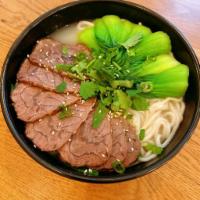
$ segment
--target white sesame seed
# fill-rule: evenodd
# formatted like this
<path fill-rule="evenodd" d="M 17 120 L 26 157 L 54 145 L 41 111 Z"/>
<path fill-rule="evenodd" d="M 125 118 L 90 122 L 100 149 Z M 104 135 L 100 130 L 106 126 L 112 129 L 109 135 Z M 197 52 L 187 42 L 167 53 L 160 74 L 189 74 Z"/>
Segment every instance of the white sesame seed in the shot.
<path fill-rule="evenodd" d="M 101 111 L 103 110 L 99 110 L 99 113 L 103 112 Z"/>
<path fill-rule="evenodd" d="M 134 150 L 133 146 L 131 149 L 132 153 Z"/>
<path fill-rule="evenodd" d="M 29 56 L 31 55 L 27 54 L 27 58 L 31 57 Z"/>
<path fill-rule="evenodd" d="M 119 124 L 117 121 L 116 125 L 118 126 Z"/>
<path fill-rule="evenodd" d="M 42 62 L 42 59 L 39 59 L 39 62 Z"/>
<path fill-rule="evenodd" d="M 71 142 L 73 140 L 70 138 L 69 137 L 68 142 Z"/>
<path fill-rule="evenodd" d="M 48 50 L 46 53 L 46 56 L 50 55 L 49 54 Z"/>
<path fill-rule="evenodd" d="M 34 71 L 33 73 L 32 71 L 31 75 L 35 75 Z"/>
<path fill-rule="evenodd" d="M 106 157 L 105 154 L 101 154 L 101 155 L 104 159 Z"/>
<path fill-rule="evenodd" d="M 41 119 L 37 120 L 40 122 L 43 120 Z"/>
<path fill-rule="evenodd" d="M 81 104 L 85 103 L 85 100 L 81 100 Z"/>
<path fill-rule="evenodd" d="M 59 121 L 58 126 L 61 126 L 61 122 L 60 123 Z"/>
<path fill-rule="evenodd" d="M 75 107 L 77 107 L 77 104 L 74 104 Z"/>
<path fill-rule="evenodd" d="M 44 49 L 40 49 L 39 52 L 42 52 L 43 50 Z"/>
<path fill-rule="evenodd" d="M 34 144 L 33 147 L 36 148 L 38 147 Z"/>
<path fill-rule="evenodd" d="M 55 131 L 52 131 L 51 134 L 54 135 L 55 133 Z"/>
<path fill-rule="evenodd" d="M 79 114 L 80 118 L 83 114 L 81 113 Z"/>
<path fill-rule="evenodd" d="M 39 40 L 37 40 L 36 42 L 38 45 L 39 41 Z"/>
<path fill-rule="evenodd" d="M 133 140 L 130 138 L 128 138 L 128 141 L 131 142 Z"/>
<path fill-rule="evenodd" d="M 142 25 L 142 22 L 139 22 L 138 25 Z"/>
<path fill-rule="evenodd" d="M 67 92 L 66 94 L 68 97 L 69 93 L 69 92 Z"/>
<path fill-rule="evenodd" d="M 66 102 L 64 101 L 61 103 L 65 105 Z"/>

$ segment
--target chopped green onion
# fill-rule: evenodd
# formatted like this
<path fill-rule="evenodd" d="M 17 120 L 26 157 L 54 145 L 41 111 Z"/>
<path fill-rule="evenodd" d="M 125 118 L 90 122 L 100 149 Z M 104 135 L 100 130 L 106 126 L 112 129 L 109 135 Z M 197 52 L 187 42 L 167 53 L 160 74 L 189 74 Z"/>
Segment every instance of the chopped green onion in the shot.
<path fill-rule="evenodd" d="M 153 86 L 152 82 L 148 81 L 146 82 L 141 82 L 139 85 L 139 90 L 140 88 L 142 92 L 147 93 L 151 92 L 153 90 Z"/>
<path fill-rule="evenodd" d="M 61 82 L 58 86 L 57 84 L 55 91 L 56 89 L 56 92 L 61 93 L 63 93 L 67 87 L 67 83 L 65 81 Z"/>
<path fill-rule="evenodd" d="M 98 128 L 100 125 L 102 121 L 103 121 L 107 114 L 109 110 L 106 108 L 102 102 L 99 102 L 99 103 L 97 107 L 95 113 L 94 111 L 92 126 L 94 128 Z"/>
<path fill-rule="evenodd" d="M 123 164 L 120 160 L 116 160 L 112 163 L 112 167 L 117 173 L 122 174 L 125 172 L 125 168 Z"/>
<path fill-rule="evenodd" d="M 141 111 L 148 110 L 148 109 L 150 105 L 148 101 L 144 98 L 139 96 L 135 96 L 137 97 L 134 97 L 132 103 L 132 107 L 134 110 Z"/>
<path fill-rule="evenodd" d="M 73 66 L 74 65 L 66 64 L 56 64 L 56 68 L 59 72 L 62 71 L 66 72 L 70 71 L 70 70 Z"/>
<path fill-rule="evenodd" d="M 71 116 L 72 114 L 72 112 L 70 108 L 64 105 L 60 105 L 62 106 L 59 106 L 60 111 L 59 114 L 59 119 L 63 120 L 64 119 Z"/>
<path fill-rule="evenodd" d="M 139 139 L 142 140 L 145 138 L 145 129 L 141 129 L 139 135 Z"/>
<path fill-rule="evenodd" d="M 99 176 L 99 171 L 98 171 L 94 169 L 89 169 L 91 168 L 87 169 L 83 169 L 79 168 L 81 169 L 76 169 L 76 171 L 86 176 Z"/>
<path fill-rule="evenodd" d="M 153 153 L 158 155 L 162 153 L 163 149 L 164 148 L 155 145 L 155 144 L 150 143 L 146 145 L 145 148 L 147 150 L 152 152 Z"/>

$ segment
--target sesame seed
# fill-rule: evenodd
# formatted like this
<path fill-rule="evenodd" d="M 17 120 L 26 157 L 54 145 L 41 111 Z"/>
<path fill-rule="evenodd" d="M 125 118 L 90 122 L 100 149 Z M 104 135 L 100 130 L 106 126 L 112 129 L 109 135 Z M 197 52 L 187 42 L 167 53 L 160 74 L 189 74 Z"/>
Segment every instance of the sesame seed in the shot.
<path fill-rule="evenodd" d="M 131 142 L 133 140 L 130 138 L 128 138 L 128 141 Z"/>
<path fill-rule="evenodd" d="M 38 147 L 34 144 L 33 147 L 36 148 Z"/>
<path fill-rule="evenodd" d="M 81 104 L 85 103 L 85 100 L 81 100 Z"/>
<path fill-rule="evenodd" d="M 134 150 L 133 146 L 131 149 L 132 153 Z"/>
<path fill-rule="evenodd" d="M 36 73 L 32 72 L 31 75 L 34 75 Z"/>
<path fill-rule="evenodd" d="M 116 125 L 118 126 L 119 124 L 117 121 Z"/>
<path fill-rule="evenodd" d="M 54 135 L 55 133 L 55 131 L 52 131 L 51 134 Z"/>
<path fill-rule="evenodd" d="M 60 123 L 59 121 L 58 126 L 61 126 L 61 122 Z"/>
<path fill-rule="evenodd" d="M 46 56 L 50 55 L 49 54 L 48 50 L 46 53 Z"/>
<path fill-rule="evenodd" d="M 69 92 L 67 92 L 66 94 L 68 97 L 69 93 Z"/>
<path fill-rule="evenodd" d="M 63 101 L 62 104 L 65 104 L 67 102 Z"/>
<path fill-rule="evenodd" d="M 43 120 L 41 119 L 37 120 L 40 122 Z"/>
<path fill-rule="evenodd" d="M 77 104 L 74 104 L 75 107 L 77 107 Z"/>
<path fill-rule="evenodd" d="M 42 62 L 42 59 L 39 59 L 39 62 Z"/>
<path fill-rule="evenodd" d="M 99 113 L 103 112 L 101 111 L 103 110 L 99 110 Z"/>
<path fill-rule="evenodd" d="M 72 141 L 71 137 L 69 140 L 68 138 L 68 142 L 71 142 Z"/>
<path fill-rule="evenodd" d="M 104 159 L 106 157 L 105 154 L 101 154 L 101 155 Z"/>
<path fill-rule="evenodd" d="M 138 25 L 142 25 L 142 22 L 139 22 Z"/>
<path fill-rule="evenodd" d="M 40 49 L 39 52 L 42 52 L 43 50 L 44 49 Z"/>
<path fill-rule="evenodd" d="M 39 42 L 37 39 L 36 43 L 38 44 Z"/>
<path fill-rule="evenodd" d="M 79 114 L 80 118 L 83 114 L 81 113 Z"/>

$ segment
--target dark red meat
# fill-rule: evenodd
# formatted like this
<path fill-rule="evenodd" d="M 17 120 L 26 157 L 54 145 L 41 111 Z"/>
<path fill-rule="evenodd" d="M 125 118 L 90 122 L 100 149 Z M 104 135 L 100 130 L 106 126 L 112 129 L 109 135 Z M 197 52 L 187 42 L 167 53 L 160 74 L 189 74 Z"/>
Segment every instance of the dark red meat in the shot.
<path fill-rule="evenodd" d="M 72 111 L 72 116 L 66 118 L 61 120 L 59 118 L 59 113 L 51 116 L 47 116 L 40 120 L 32 123 L 27 123 L 26 130 L 25 132 L 27 137 L 31 139 L 35 145 L 44 151 L 53 151 L 58 149 L 62 146 L 69 140 L 70 140 L 72 135 L 75 134 L 81 125 L 86 119 L 91 111 L 95 103 L 95 99 L 91 99 L 85 102 L 79 102 L 69 107 Z"/>
<path fill-rule="evenodd" d="M 67 76 L 64 77 L 54 72 L 45 70 L 45 68 L 38 67 L 37 65 L 30 63 L 28 59 L 26 59 L 22 65 L 17 75 L 17 77 L 18 81 L 28 83 L 31 85 L 37 86 L 51 91 L 55 91 L 56 86 L 58 86 L 61 82 L 65 81 L 67 83 L 67 87 L 65 91 L 65 93 L 69 92 L 73 92 L 76 93 L 79 91 L 80 85 L 79 83 L 75 82 L 69 78 L 65 77 Z"/>
<path fill-rule="evenodd" d="M 70 141 L 65 144 L 59 151 L 62 160 L 69 163 L 73 166 L 79 167 L 84 166 L 91 167 L 95 167 L 101 165 L 107 161 L 110 155 L 112 146 L 112 138 L 111 131 L 110 122 L 107 117 L 103 120 L 99 128 L 92 128 L 93 112 L 89 114 L 89 116 L 85 122 L 80 128 L 77 134 L 73 135 L 73 136 Z"/>
<path fill-rule="evenodd" d="M 70 105 L 76 102 L 79 98 L 76 96 L 69 94 L 70 95 L 64 94 L 58 94 L 51 92 L 45 91 L 40 88 L 34 87 L 23 83 L 19 83 L 14 90 L 11 95 L 11 98 L 13 102 L 13 105 L 17 114 L 18 118 L 26 122 L 32 122 L 43 117 L 47 115 L 49 115 L 59 110 L 59 106 L 63 104 L 68 105 Z"/>

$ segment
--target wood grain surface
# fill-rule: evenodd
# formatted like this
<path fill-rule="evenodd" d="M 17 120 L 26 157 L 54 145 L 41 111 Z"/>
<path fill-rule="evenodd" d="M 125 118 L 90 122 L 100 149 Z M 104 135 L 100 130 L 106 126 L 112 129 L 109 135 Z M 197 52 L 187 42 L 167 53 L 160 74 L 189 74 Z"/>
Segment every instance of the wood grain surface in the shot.
<path fill-rule="evenodd" d="M 31 159 L 19 146 L 11 135 L 7 127 L 2 114 L 0 114 L 0 200 L 79 200 L 92 199 L 111 200 L 130 200 L 134 199 L 166 200 L 170 199 L 177 200 L 200 200 L 200 123 L 189 141 L 176 157 L 175 157 L 164 166 L 148 175 L 138 179 L 121 183 L 111 184 L 94 184 L 84 183 L 64 178 L 47 170 Z M 0 66 L 2 66 L 6 55 L 13 42 L 20 33 L 27 25 L 41 14 L 57 6 L 69 2 L 66 0 L 0 0 Z M 200 58 L 200 0 L 135 0 L 134 2 L 141 4 L 156 11 L 168 19 L 180 29 L 190 42 Z"/>

